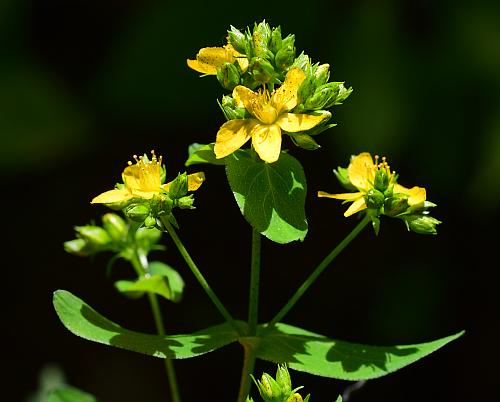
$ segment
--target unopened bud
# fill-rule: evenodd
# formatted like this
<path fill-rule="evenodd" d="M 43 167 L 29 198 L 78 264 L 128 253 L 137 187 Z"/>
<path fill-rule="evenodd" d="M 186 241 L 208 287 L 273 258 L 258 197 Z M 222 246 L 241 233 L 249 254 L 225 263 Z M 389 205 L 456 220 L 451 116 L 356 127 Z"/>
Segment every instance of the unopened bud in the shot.
<path fill-rule="evenodd" d="M 83 226 L 74 227 L 79 236 L 87 242 L 91 248 L 102 248 L 107 246 L 111 241 L 109 234 L 103 228 L 98 226 L 87 225 Z"/>
<path fill-rule="evenodd" d="M 303 399 L 299 393 L 293 393 L 287 400 L 286 398 L 286 402 L 303 402 Z"/>
<path fill-rule="evenodd" d="M 282 45 L 281 27 L 280 29 L 279 25 L 277 28 L 273 28 L 271 35 L 270 41 L 268 46 L 270 51 L 274 53 L 275 54 L 281 49 Z"/>
<path fill-rule="evenodd" d="M 316 81 L 316 85 L 319 86 L 327 83 L 328 80 L 330 75 L 329 69 L 330 65 L 325 63 L 317 67 L 316 71 L 314 72 L 314 76 Z"/>
<path fill-rule="evenodd" d="M 314 77 L 312 76 L 308 76 L 302 83 L 299 88 L 297 94 L 299 99 L 299 103 L 306 103 L 309 97 L 310 98 L 314 93 L 316 88 L 315 83 Z"/>
<path fill-rule="evenodd" d="M 220 84 L 226 89 L 232 91 L 239 83 L 240 79 L 240 75 L 238 69 L 235 64 L 230 63 L 226 62 L 217 70 L 217 78 Z"/>
<path fill-rule="evenodd" d="M 333 84 L 338 85 L 338 92 L 336 96 L 326 105 L 326 108 L 328 108 L 335 105 L 339 105 L 343 103 L 349 96 L 352 92 L 353 91 L 352 87 L 348 88 L 345 87 L 343 82 L 333 82 L 335 83 L 330 83 Z"/>
<path fill-rule="evenodd" d="M 177 200 L 177 206 L 182 209 L 193 209 L 194 207 L 194 197 L 191 193 L 189 196 L 186 196 L 181 198 Z"/>
<path fill-rule="evenodd" d="M 283 395 L 286 396 L 290 394 L 292 390 L 292 387 L 290 375 L 286 365 L 278 365 L 277 371 L 276 374 L 276 380 L 281 389 Z"/>
<path fill-rule="evenodd" d="M 234 98 L 228 95 L 224 95 L 222 99 L 220 106 L 227 120 L 240 119 L 245 118 L 245 114 L 246 112 L 245 108 L 238 108 L 235 103 Z"/>
<path fill-rule="evenodd" d="M 128 218 L 136 222 L 138 222 L 142 223 L 148 217 L 150 213 L 150 209 L 148 205 L 146 204 L 132 204 L 125 208 L 124 213 Z"/>
<path fill-rule="evenodd" d="M 182 197 L 186 195 L 188 191 L 188 177 L 185 172 L 178 175 L 170 184 L 168 193 L 170 198 L 174 200 Z"/>
<path fill-rule="evenodd" d="M 144 226 L 147 228 L 152 228 L 156 227 L 157 223 L 157 218 L 150 215 L 144 220 Z"/>
<path fill-rule="evenodd" d="M 228 40 L 235 50 L 239 52 L 239 53 L 246 54 L 246 50 L 248 45 L 247 43 L 247 39 L 246 35 L 233 26 L 231 26 L 231 30 L 229 31 L 228 32 Z"/>
<path fill-rule="evenodd" d="M 294 61 L 296 52 L 294 45 L 285 45 L 283 41 L 280 51 L 279 49 L 275 56 L 275 63 L 279 70 L 285 70 L 292 65 Z"/>
<path fill-rule="evenodd" d="M 428 215 L 407 215 L 403 217 L 403 218 L 407 225 L 408 229 L 420 234 L 430 234 L 434 235 L 437 234 L 436 226 L 442 222 Z"/>
<path fill-rule="evenodd" d="M 159 242 L 160 238 L 161 238 L 162 232 L 155 227 L 142 227 L 136 230 L 135 236 L 136 242 L 145 246 L 148 250 L 153 245 Z"/>
<path fill-rule="evenodd" d="M 278 383 L 267 373 L 263 373 L 260 381 L 258 381 L 258 386 L 260 394 L 265 402 L 282 402 L 282 392 L 280 387 Z"/>
<path fill-rule="evenodd" d="M 384 207 L 384 214 L 388 216 L 393 217 L 398 215 L 404 212 L 408 209 L 408 201 L 407 203 L 408 197 L 404 194 L 400 193 L 396 193 L 391 196 L 385 200 Z"/>
<path fill-rule="evenodd" d="M 87 245 L 87 242 L 83 239 L 81 238 L 77 238 L 79 239 L 76 239 L 64 242 L 64 247 L 65 251 L 71 254 L 77 255 L 80 256 L 87 256 L 89 253 Z"/>
<path fill-rule="evenodd" d="M 271 38 L 271 30 L 268 24 L 264 21 L 255 26 L 252 37 L 256 55 L 262 57 L 267 54 L 268 50 L 268 44 Z"/>
<path fill-rule="evenodd" d="M 269 82 L 274 76 L 274 68 L 269 62 L 264 59 L 260 57 L 257 57 L 252 60 L 252 75 L 255 81 L 263 84 Z"/>
<path fill-rule="evenodd" d="M 331 85 L 334 83 L 325 84 L 317 87 L 313 95 L 308 98 L 304 104 L 305 108 L 311 110 L 318 110 L 323 108 L 327 103 L 331 102 L 332 98 L 336 97 L 339 88 L 334 86 L 336 85 Z"/>
<path fill-rule="evenodd" d="M 337 167 L 339 168 L 333 170 L 333 172 L 341 185 L 348 190 L 353 191 L 357 191 L 356 187 L 352 184 L 349 178 L 348 170 L 349 169 L 341 167 Z"/>
<path fill-rule="evenodd" d="M 384 204 L 384 194 L 379 191 L 375 189 L 370 189 L 366 194 L 365 196 L 364 196 L 367 207 L 371 209 L 377 209 L 381 208 Z"/>
<path fill-rule="evenodd" d="M 103 227 L 109 235 L 114 242 L 119 242 L 124 239 L 127 233 L 128 229 L 126 222 L 119 215 L 112 213 L 106 213 L 102 218 Z"/>
<path fill-rule="evenodd" d="M 387 170 L 383 168 L 382 169 L 378 169 L 375 174 L 374 183 L 374 185 L 375 189 L 380 190 L 378 191 L 384 192 L 388 189 L 390 181 L 390 177 Z"/>
<path fill-rule="evenodd" d="M 315 150 L 320 148 L 321 147 L 310 135 L 302 133 L 291 133 L 290 136 L 293 142 L 298 146 L 303 149 L 310 150 Z"/>

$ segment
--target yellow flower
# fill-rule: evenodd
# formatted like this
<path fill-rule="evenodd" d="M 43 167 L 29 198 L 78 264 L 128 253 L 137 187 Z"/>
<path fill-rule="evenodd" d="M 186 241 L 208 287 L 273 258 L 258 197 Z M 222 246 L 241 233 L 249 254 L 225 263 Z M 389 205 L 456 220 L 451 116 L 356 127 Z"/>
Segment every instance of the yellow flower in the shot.
<path fill-rule="evenodd" d="M 281 147 L 281 130 L 292 132 L 307 131 L 331 116 L 329 113 L 318 115 L 287 113 L 297 105 L 297 90 L 306 77 L 304 72 L 296 66 L 287 73 L 284 83 L 275 91 L 271 94 L 265 89 L 259 92 L 254 92 L 243 86 L 237 86 L 233 91 L 233 97 L 237 106 L 245 109 L 254 117 L 246 119 L 234 119 L 223 124 L 217 134 L 214 151 L 217 158 L 222 158 L 229 155 L 241 147 L 251 138 L 253 147 L 259 155 L 261 159 L 269 163 L 275 162 L 279 158 Z"/>
<path fill-rule="evenodd" d="M 249 62 L 245 55 L 241 54 L 234 49 L 231 44 L 228 44 L 223 47 L 209 47 L 200 49 L 196 56 L 196 60 L 187 59 L 187 63 L 190 68 L 203 74 L 210 75 L 217 75 L 217 69 L 221 67 L 225 62 L 232 63 L 237 61 L 239 66 L 243 73 L 247 70 Z"/>
<path fill-rule="evenodd" d="M 124 186 L 121 188 L 117 188 L 104 192 L 93 199 L 90 203 L 99 203 L 106 204 L 121 203 L 133 199 L 151 199 L 162 191 L 168 191 L 171 183 L 161 185 L 161 175 L 162 157 L 157 158 L 153 150 L 151 160 L 143 156 L 138 157 L 134 154 L 135 165 L 130 160 L 122 175 Z M 204 180 L 204 175 L 202 171 L 194 174 L 188 175 L 188 191 L 194 191 L 200 187 Z"/>
<path fill-rule="evenodd" d="M 347 170 L 349 180 L 358 191 L 353 193 L 330 194 L 322 191 L 318 191 L 318 196 L 344 200 L 353 202 L 345 212 L 343 216 L 348 217 L 367 208 L 365 196 L 372 190 L 374 190 L 374 184 L 377 171 L 384 170 L 387 176 L 388 183 L 393 183 L 396 178 L 395 173 L 390 171 L 390 167 L 383 157 L 382 162 L 378 164 L 378 156 L 375 156 L 375 164 L 370 153 L 364 152 L 352 158 Z M 408 189 L 398 184 L 393 184 L 393 193 L 400 193 L 404 194 L 408 197 L 407 201 L 409 206 L 415 206 L 424 202 L 426 198 L 426 192 L 424 188 L 419 187 L 415 187 Z"/>

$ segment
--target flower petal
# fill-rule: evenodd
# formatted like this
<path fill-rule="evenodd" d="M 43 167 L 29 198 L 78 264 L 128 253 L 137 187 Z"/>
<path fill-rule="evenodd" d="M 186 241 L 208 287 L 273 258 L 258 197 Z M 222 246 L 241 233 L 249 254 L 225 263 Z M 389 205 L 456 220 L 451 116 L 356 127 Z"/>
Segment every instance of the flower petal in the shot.
<path fill-rule="evenodd" d="M 415 186 L 410 189 L 398 184 L 394 184 L 394 192 L 398 193 L 402 193 L 408 195 L 408 206 L 414 206 L 423 203 L 426 199 L 426 192 L 425 188 L 420 188 L 422 187 Z"/>
<path fill-rule="evenodd" d="M 367 206 L 364 197 L 360 198 L 352 203 L 350 207 L 345 211 L 344 216 L 348 217 L 367 208 Z"/>
<path fill-rule="evenodd" d="M 279 126 L 275 124 L 271 125 L 267 125 L 257 124 L 252 132 L 252 144 L 261 159 L 269 163 L 275 162 L 279 159 L 281 148 L 281 130 Z"/>
<path fill-rule="evenodd" d="M 234 88 L 232 94 L 235 101 L 236 107 L 244 108 L 250 111 L 253 109 L 253 104 L 257 103 L 258 97 L 259 99 L 259 94 L 253 91 L 247 87 L 239 85 Z"/>
<path fill-rule="evenodd" d="M 372 159 L 371 155 L 367 152 L 363 152 L 352 159 L 348 167 L 348 175 L 349 179 L 354 186 L 360 190 L 366 193 L 372 186 L 374 180 L 375 170 L 375 166 Z"/>
<path fill-rule="evenodd" d="M 297 93 L 298 89 L 306 77 L 305 73 L 298 67 L 293 67 L 287 74 L 284 82 L 275 92 L 272 97 L 272 101 L 277 109 L 279 113 L 293 109 L 297 104 Z"/>
<path fill-rule="evenodd" d="M 365 195 L 361 192 L 350 193 L 332 194 L 321 191 L 318 191 L 318 197 L 323 197 L 336 199 L 352 201 L 356 200 L 362 197 Z"/>
<path fill-rule="evenodd" d="M 330 115 L 325 113 L 321 115 L 299 114 L 289 113 L 285 113 L 280 116 L 276 122 L 283 130 L 290 132 L 294 132 L 305 131 L 309 130 L 319 124 L 326 119 L 330 117 Z"/>
<path fill-rule="evenodd" d="M 126 201 L 132 198 L 132 194 L 128 190 L 124 189 L 114 189 L 105 192 L 95 197 L 91 202 L 93 204 L 99 203 L 106 204 L 117 203 L 121 202 Z"/>
<path fill-rule="evenodd" d="M 217 134 L 214 148 L 214 152 L 217 159 L 219 159 L 229 155 L 245 144 L 250 138 L 252 129 L 256 123 L 254 119 L 235 119 L 227 122 L 222 125 Z"/>
<path fill-rule="evenodd" d="M 215 66 L 205 63 L 203 63 L 198 60 L 191 60 L 187 59 L 187 65 L 192 69 L 203 74 L 212 75 L 216 75 L 217 73 L 217 69 Z"/>

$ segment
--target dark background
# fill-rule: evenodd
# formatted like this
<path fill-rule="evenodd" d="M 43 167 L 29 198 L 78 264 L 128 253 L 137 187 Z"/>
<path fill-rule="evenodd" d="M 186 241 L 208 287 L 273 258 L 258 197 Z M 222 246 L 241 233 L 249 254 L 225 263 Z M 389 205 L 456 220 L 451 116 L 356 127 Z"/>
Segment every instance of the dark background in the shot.
<path fill-rule="evenodd" d="M 69 383 L 97 395 L 103 402 L 166 401 L 168 396 L 161 360 L 87 342 L 72 335 L 59 323 L 51 304 L 52 291 L 61 288 L 75 293 L 106 316 L 130 329 L 153 332 L 154 328 L 146 300 L 127 300 L 115 292 L 111 281 L 133 275 L 126 263 L 118 263 L 109 279 L 103 270 L 109 255 L 99 255 L 91 261 L 63 253 L 62 242 L 73 238 L 73 227 L 97 219 L 107 210 L 89 203 L 92 197 L 113 186 L 131 155 L 155 149 L 165 157 L 169 178 L 182 171 L 190 142 L 211 143 L 224 119 L 215 101 L 223 94 L 214 77 L 201 79 L 184 64 L 202 47 L 224 45 L 225 31 L 231 24 L 241 29 L 265 18 L 272 26 L 281 25 L 283 34 L 295 33 L 297 49 L 332 67 L 332 79 L 354 86 L 354 94 L 333 113 L 338 126 L 317 138 L 323 147 L 314 153 L 298 149 L 285 140 L 293 155 L 302 160 L 308 179 L 307 212 L 310 230 L 305 242 L 281 246 L 264 240 L 260 315 L 263 321 L 270 319 L 323 256 L 353 228 L 356 218 L 344 219 L 339 202 L 315 198 L 316 190 L 339 192 L 331 168 L 347 164 L 349 155 L 363 151 L 387 155 L 403 184 L 426 186 L 429 199 L 438 204 L 432 214 L 443 221 L 435 238 L 408 233 L 400 221 L 384 220 L 379 238 L 366 229 L 322 276 L 285 321 L 339 339 L 374 344 L 403 344 L 429 341 L 465 329 L 467 335 L 425 359 L 390 376 L 369 382 L 351 401 L 489 401 L 497 392 L 498 295 L 496 283 L 500 187 L 500 4 L 496 1 L 388 1 L 230 2 L 211 3 L 116 0 L 112 1 L 3 0 L 0 4 L 0 153 L 4 239 L 2 336 L 4 373 L 1 399 L 20 402 L 36 389 L 41 367 L 52 362 L 63 368 Z M 214 289 L 236 317 L 245 318 L 251 231 L 239 213 L 220 167 L 206 166 L 207 183 L 196 194 L 196 211 L 179 211 L 180 234 Z M 176 362 L 184 400 L 234 401 L 239 381 L 242 352 L 237 344 L 200 358 Z M 169 332 L 190 332 L 222 321 L 168 240 L 169 251 L 155 255 L 179 269 L 188 283 L 181 305 L 162 303 Z M 304 385 L 315 401 L 332 401 L 349 383 L 293 372 L 294 385 Z M 258 363 L 257 372 L 275 369 L 271 364 Z"/>

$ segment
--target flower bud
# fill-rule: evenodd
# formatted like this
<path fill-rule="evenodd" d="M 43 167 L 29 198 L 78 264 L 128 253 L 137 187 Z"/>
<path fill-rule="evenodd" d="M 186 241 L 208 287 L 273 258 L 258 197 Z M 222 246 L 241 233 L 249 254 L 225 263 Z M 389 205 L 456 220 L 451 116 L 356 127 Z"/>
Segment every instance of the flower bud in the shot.
<path fill-rule="evenodd" d="M 287 400 L 286 398 L 286 402 L 303 402 L 303 400 L 300 394 L 298 393 L 293 393 Z"/>
<path fill-rule="evenodd" d="M 252 75 L 254 80 L 262 84 L 269 82 L 274 76 L 274 68 L 269 62 L 264 59 L 260 57 L 257 57 L 252 60 Z"/>
<path fill-rule="evenodd" d="M 245 118 L 246 108 L 240 108 L 236 107 L 234 99 L 230 95 L 226 95 L 222 97 L 222 102 L 219 104 L 227 120 L 240 119 Z"/>
<path fill-rule="evenodd" d="M 296 52 L 294 45 L 285 45 L 283 41 L 280 51 L 279 49 L 275 56 L 275 65 L 281 70 L 285 70 L 292 65 L 294 61 Z"/>
<path fill-rule="evenodd" d="M 314 93 L 316 88 L 313 76 L 307 76 L 300 86 L 297 92 L 298 99 L 299 99 L 298 103 L 303 103 L 305 104 L 309 97 L 311 97 Z"/>
<path fill-rule="evenodd" d="M 289 133 L 290 137 L 295 144 L 296 145 L 303 149 L 310 150 L 315 150 L 320 148 L 321 147 L 310 135 L 302 133 Z"/>
<path fill-rule="evenodd" d="M 291 393 L 292 391 L 291 377 L 287 368 L 286 365 L 279 365 L 278 363 L 278 366 L 276 374 L 276 380 L 281 389 L 282 393 L 285 397 Z"/>
<path fill-rule="evenodd" d="M 398 215 L 404 212 L 408 209 L 408 205 L 407 201 L 408 197 L 404 194 L 400 193 L 396 193 L 386 199 L 384 203 L 384 214 L 388 216 L 393 217 Z"/>
<path fill-rule="evenodd" d="M 135 237 L 137 243 L 142 245 L 145 249 L 150 249 L 153 245 L 158 243 L 163 233 L 155 227 L 142 227 L 136 230 Z"/>
<path fill-rule="evenodd" d="M 245 54 L 248 46 L 248 40 L 246 35 L 233 26 L 231 26 L 231 30 L 229 31 L 228 32 L 228 41 L 233 47 L 236 51 L 240 53 Z"/>
<path fill-rule="evenodd" d="M 271 38 L 271 30 L 268 24 L 264 21 L 255 26 L 252 37 L 256 56 L 264 57 L 267 53 L 269 49 L 268 48 L 268 44 Z"/>
<path fill-rule="evenodd" d="M 374 188 L 382 192 L 384 192 L 388 189 L 390 181 L 390 177 L 387 170 L 382 168 L 383 169 L 378 169 L 375 174 L 374 183 Z"/>
<path fill-rule="evenodd" d="M 87 242 L 83 239 L 81 238 L 77 238 L 79 239 L 76 239 L 64 242 L 64 248 L 66 252 L 79 256 L 85 256 L 89 255 L 89 251 L 87 246 Z"/>
<path fill-rule="evenodd" d="M 261 379 L 257 384 L 260 394 L 265 402 L 282 402 L 282 392 L 280 387 L 278 383 L 267 373 L 263 373 Z"/>
<path fill-rule="evenodd" d="M 274 53 L 275 54 L 281 49 L 282 45 L 282 43 L 281 28 L 278 26 L 272 30 L 270 41 L 268 46 L 270 51 Z"/>
<path fill-rule="evenodd" d="M 330 75 L 329 68 L 329 64 L 323 64 L 319 66 L 315 69 L 314 75 L 317 87 L 318 86 L 326 84 L 328 80 Z"/>
<path fill-rule="evenodd" d="M 124 211 L 125 216 L 126 216 L 133 221 L 142 223 L 148 217 L 150 213 L 150 209 L 148 205 L 147 204 L 135 203 L 137 204 L 132 204 L 125 208 Z"/>
<path fill-rule="evenodd" d="M 180 174 L 171 182 L 170 187 L 168 193 L 169 197 L 173 200 L 180 198 L 186 195 L 188 191 L 188 177 L 186 173 L 185 172 L 181 174 Z"/>
<path fill-rule="evenodd" d="M 181 198 L 177 200 L 177 206 L 182 209 L 192 209 L 194 208 L 193 203 L 194 205 L 194 197 L 191 193 L 189 196 L 186 196 Z"/>
<path fill-rule="evenodd" d="M 144 226 L 147 228 L 152 228 L 156 227 L 157 223 L 157 218 L 150 215 L 144 220 Z"/>
<path fill-rule="evenodd" d="M 102 218 L 103 227 L 109 235 L 114 242 L 118 242 L 122 241 L 127 234 L 128 230 L 128 227 L 126 223 L 119 215 L 112 213 L 106 213 Z"/>
<path fill-rule="evenodd" d="M 239 84 L 240 78 L 240 74 L 235 64 L 230 63 L 226 62 L 217 70 L 217 78 L 222 87 L 226 89 L 231 91 Z"/>
<path fill-rule="evenodd" d="M 366 194 L 364 198 L 368 208 L 373 209 L 377 209 L 381 208 L 384 204 L 384 194 L 379 191 L 375 189 L 370 189 Z"/>
<path fill-rule="evenodd" d="M 324 107 L 328 108 L 335 105 L 339 105 L 343 103 L 349 96 L 352 92 L 353 91 L 352 87 L 348 88 L 345 87 L 343 82 L 335 82 L 331 84 L 335 84 L 338 85 L 338 92 L 336 97 L 332 98 L 332 100 Z"/>
<path fill-rule="evenodd" d="M 313 95 L 308 98 L 304 104 L 305 108 L 311 110 L 318 110 L 323 108 L 327 103 L 331 102 L 332 98 L 336 97 L 339 88 L 332 84 L 334 83 L 325 84 L 317 87 Z"/>
<path fill-rule="evenodd" d="M 98 226 L 87 225 L 83 226 L 74 227 L 79 236 L 93 249 L 97 249 L 105 247 L 111 243 L 111 239 L 108 233 L 103 228 Z"/>
<path fill-rule="evenodd" d="M 420 234 L 431 234 L 433 235 L 437 234 L 436 226 L 442 222 L 428 215 L 421 215 L 407 215 L 403 216 L 403 219 L 407 225 L 408 229 Z"/>

